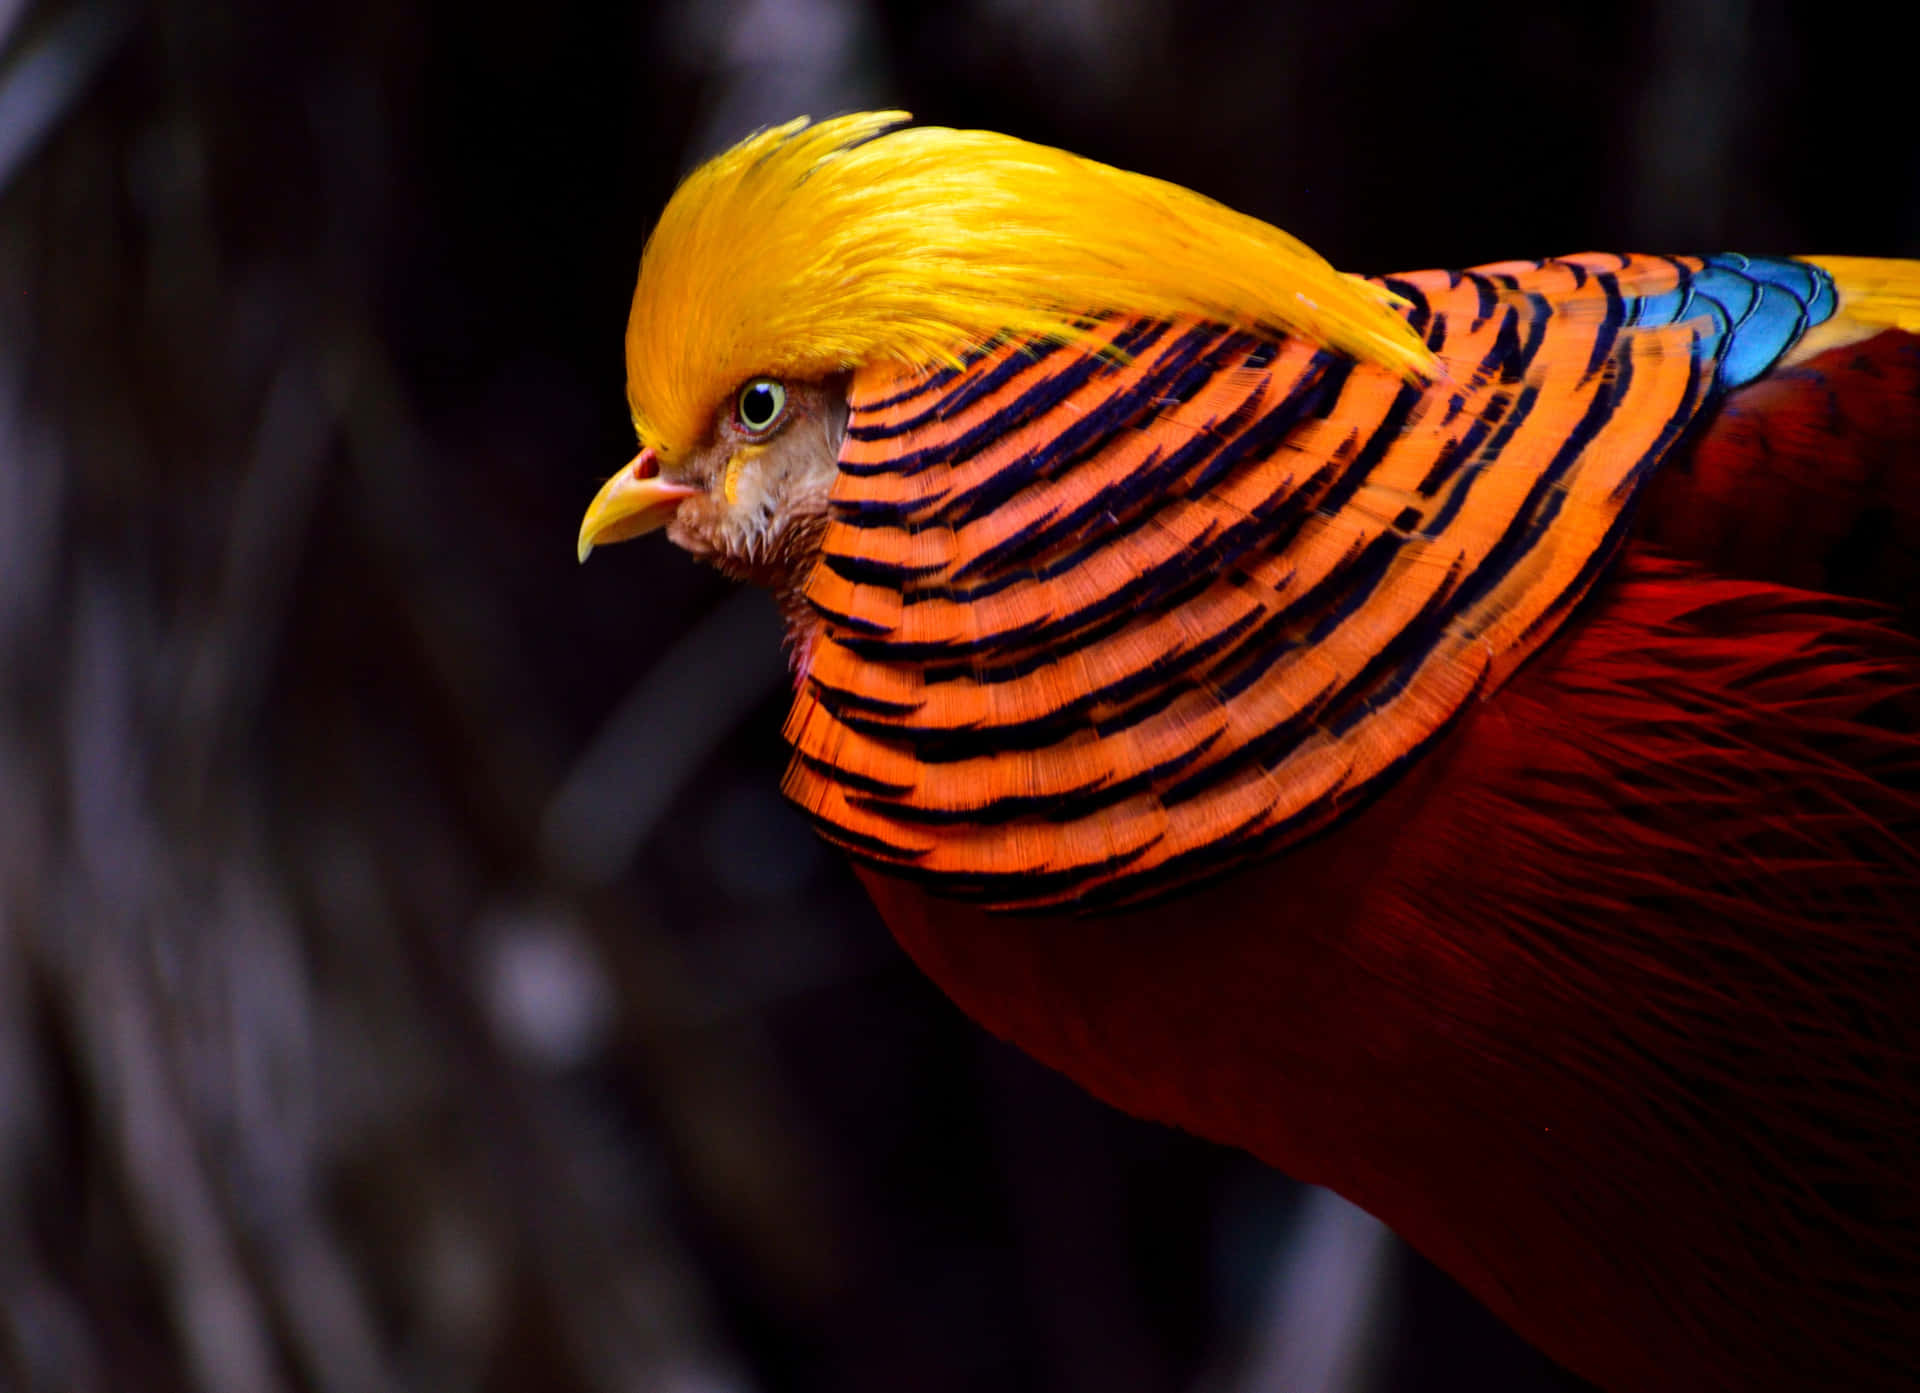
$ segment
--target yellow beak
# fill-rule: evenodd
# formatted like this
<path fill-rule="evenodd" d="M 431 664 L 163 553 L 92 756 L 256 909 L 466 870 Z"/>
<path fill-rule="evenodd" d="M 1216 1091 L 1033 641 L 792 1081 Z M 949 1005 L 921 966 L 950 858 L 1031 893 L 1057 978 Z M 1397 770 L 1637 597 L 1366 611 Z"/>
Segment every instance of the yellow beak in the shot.
<path fill-rule="evenodd" d="M 659 476 L 657 451 L 647 447 L 628 465 L 606 482 L 592 501 L 582 521 L 578 539 L 578 559 L 584 563 L 595 546 L 613 543 L 644 535 L 666 525 L 681 502 L 700 491 L 697 487 L 669 482 Z"/>

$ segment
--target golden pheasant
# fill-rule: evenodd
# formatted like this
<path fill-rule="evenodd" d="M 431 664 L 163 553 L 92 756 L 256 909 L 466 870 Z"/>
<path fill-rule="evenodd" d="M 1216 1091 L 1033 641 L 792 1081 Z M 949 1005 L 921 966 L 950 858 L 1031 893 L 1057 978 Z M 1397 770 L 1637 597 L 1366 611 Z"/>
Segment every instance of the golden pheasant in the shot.
<path fill-rule="evenodd" d="M 1282 233 L 1183 189 L 997 134 L 908 127 L 892 112 L 766 130 L 696 171 L 672 198 L 644 252 L 627 340 L 630 404 L 642 449 L 590 505 L 579 549 L 651 531 L 779 595 L 791 630 L 794 685 L 787 792 L 854 860 L 901 945 L 973 1017 L 1120 1107 L 1235 1145 L 1371 1209 L 1565 1366 L 1617 1393 L 1910 1388 L 1920 1373 L 1920 503 L 1920 265 L 1895 261 L 1592 254 L 1360 280 Z"/>

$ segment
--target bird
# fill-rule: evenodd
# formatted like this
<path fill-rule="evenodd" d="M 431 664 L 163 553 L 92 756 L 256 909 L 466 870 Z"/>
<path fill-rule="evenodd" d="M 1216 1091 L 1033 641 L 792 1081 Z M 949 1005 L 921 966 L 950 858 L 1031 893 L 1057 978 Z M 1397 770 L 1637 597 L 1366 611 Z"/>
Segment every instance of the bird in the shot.
<path fill-rule="evenodd" d="M 1290 235 L 1184 188 L 1002 134 L 913 125 L 905 112 L 867 112 L 764 129 L 694 170 L 671 197 L 643 249 L 624 350 L 638 454 L 589 504 L 577 550 L 659 531 L 694 557 L 774 593 L 785 619 L 792 684 L 785 793 L 852 862 L 898 944 L 974 1020 L 1117 1107 L 1243 1150 L 1374 1213 L 1565 1369 L 1611 1393 L 1911 1388 L 1920 1374 L 1920 262 L 1816 256 L 1582 254 L 1368 278 L 1341 272 Z"/>

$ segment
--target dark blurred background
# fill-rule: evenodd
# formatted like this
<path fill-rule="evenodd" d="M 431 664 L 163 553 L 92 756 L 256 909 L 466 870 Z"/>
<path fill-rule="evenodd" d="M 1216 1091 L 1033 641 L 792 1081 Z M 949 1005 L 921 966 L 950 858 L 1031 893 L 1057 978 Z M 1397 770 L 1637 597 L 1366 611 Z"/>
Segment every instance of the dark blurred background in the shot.
<path fill-rule="evenodd" d="M 1920 253 L 1920 168 L 1909 48 L 1822 3 L 1692 0 L 1595 6 L 1165 0 L 687 0 L 650 6 L 0 0 L 0 1387 L 24 1390 L 558 1390 L 684 1393 L 1390 1393 L 1548 1390 L 1560 1376 L 1367 1218 L 1216 1147 L 1112 1113 L 968 1024 L 897 953 L 846 870 L 778 800 L 782 671 L 772 613 L 656 542 L 573 563 L 581 509 L 631 451 L 620 347 L 631 281 L 650 221 L 689 164 L 762 123 L 886 103 L 936 123 L 994 127 L 1179 181 L 1289 228 L 1348 269 L 1380 271 L 1597 248 Z"/>

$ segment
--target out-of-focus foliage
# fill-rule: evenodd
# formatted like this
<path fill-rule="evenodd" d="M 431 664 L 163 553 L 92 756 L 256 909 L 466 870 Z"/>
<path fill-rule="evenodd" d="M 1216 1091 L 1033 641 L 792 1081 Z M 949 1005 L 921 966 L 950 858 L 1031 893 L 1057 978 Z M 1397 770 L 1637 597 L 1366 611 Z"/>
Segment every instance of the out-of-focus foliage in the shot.
<path fill-rule="evenodd" d="M 761 122 L 892 102 L 942 123 L 996 127 L 1187 184 L 1290 229 L 1346 268 L 1387 269 L 1599 247 L 1920 252 L 1920 146 L 1906 134 L 1901 61 L 1805 4 L 1720 0 L 1596 7 L 1253 3 L 779 0 L 616 7 L 0 1 L 0 1385 L 33 1390 L 1064 1390 L 1544 1388 L 1542 1363 L 1364 1221 L 1215 1148 L 1113 1115 L 964 1023 L 893 950 L 844 870 L 777 799 L 781 666 L 772 614 L 656 545 L 572 565 L 578 510 L 630 446 L 620 381 L 626 298 L 649 221 L 689 162 Z"/>

